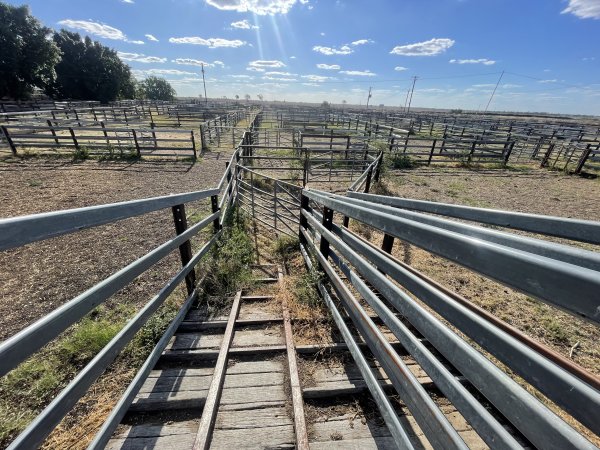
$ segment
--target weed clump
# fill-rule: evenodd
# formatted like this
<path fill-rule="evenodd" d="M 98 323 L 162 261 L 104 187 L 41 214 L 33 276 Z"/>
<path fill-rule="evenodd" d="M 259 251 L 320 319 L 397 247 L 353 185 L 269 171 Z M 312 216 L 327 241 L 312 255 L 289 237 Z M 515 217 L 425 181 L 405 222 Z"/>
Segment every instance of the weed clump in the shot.
<path fill-rule="evenodd" d="M 254 261 L 254 248 L 250 233 L 250 226 L 247 217 L 238 211 L 232 211 L 228 216 L 224 224 L 223 233 L 207 264 L 208 269 L 205 292 L 212 296 L 225 296 L 230 295 L 240 289 L 249 285 L 252 275 L 250 266 Z"/>

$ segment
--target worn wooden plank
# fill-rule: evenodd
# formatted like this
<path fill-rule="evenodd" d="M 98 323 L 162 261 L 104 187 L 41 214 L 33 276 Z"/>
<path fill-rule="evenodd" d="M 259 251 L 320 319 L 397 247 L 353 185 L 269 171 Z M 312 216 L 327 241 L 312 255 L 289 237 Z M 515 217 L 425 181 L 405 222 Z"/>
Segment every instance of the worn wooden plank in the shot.
<path fill-rule="evenodd" d="M 218 349 L 220 346 L 223 338 L 222 334 L 191 333 L 190 333 L 183 334 L 179 334 L 175 335 L 170 346 L 169 345 L 168 350 L 202 349 Z"/>
<path fill-rule="evenodd" d="M 129 408 L 129 412 L 147 412 L 173 410 L 188 409 L 199 409 L 203 407 L 208 389 L 203 390 L 191 391 L 172 392 L 140 393 L 132 403 Z"/>
<path fill-rule="evenodd" d="M 287 300 L 282 299 L 282 313 L 284 320 L 285 344 L 286 342 L 290 385 L 291 389 L 294 423 L 294 428 L 296 439 L 296 448 L 300 450 L 309 450 L 308 440 L 301 385 L 299 379 L 297 359 L 294 342 L 290 315 L 287 304 Z M 280 267 L 278 271 L 278 277 L 281 284 L 283 277 L 283 273 Z"/>
<path fill-rule="evenodd" d="M 209 447 L 215 420 L 217 415 L 219 401 L 223 390 L 223 385 L 229 357 L 229 349 L 233 340 L 235 322 L 238 316 L 240 308 L 240 300 L 242 292 L 238 291 L 233 303 L 232 308 L 224 334 L 214 372 L 205 404 L 199 427 L 193 448 L 196 450 L 200 449 L 204 450 Z M 246 375 L 244 381 L 248 376 Z"/>
<path fill-rule="evenodd" d="M 281 345 L 285 343 L 282 327 L 280 326 L 271 326 L 271 327 L 255 329 L 236 330 L 235 333 L 232 347 L 269 346 L 276 345 Z"/>
<path fill-rule="evenodd" d="M 192 446 L 194 441 L 195 435 L 193 432 L 188 434 L 180 434 L 164 436 L 124 439 L 111 439 L 107 445 L 106 450 L 137 450 L 160 449 L 190 449 Z"/>
<path fill-rule="evenodd" d="M 394 450 L 398 448 L 391 436 L 383 437 L 372 437 L 347 440 L 345 439 L 337 440 L 338 436 L 336 434 L 332 434 L 332 438 L 328 441 L 311 442 L 309 447 L 313 450 L 390 450 Z M 426 449 L 433 449 L 430 445 L 426 446 L 415 447 L 417 448 Z"/>
<path fill-rule="evenodd" d="M 265 403 L 269 404 L 279 402 L 284 402 L 287 400 L 287 396 L 282 385 L 277 386 L 266 386 L 254 387 L 250 389 L 244 387 L 238 388 L 228 388 L 223 390 L 221 401 L 221 405 L 229 405 L 249 403 Z"/>
<path fill-rule="evenodd" d="M 146 438 L 162 436 L 168 436 L 195 433 L 198 426 L 198 420 L 186 420 L 188 421 L 172 422 L 165 424 L 152 424 L 126 425 L 120 425 L 115 432 L 113 436 L 115 439 L 136 438 Z"/>
<path fill-rule="evenodd" d="M 211 447 L 213 449 L 224 449 L 228 450 L 238 448 L 268 448 L 272 449 L 281 448 L 294 448 L 294 433 L 292 425 L 277 426 L 261 428 L 232 430 L 231 429 L 223 430 L 215 430 Z"/>
<path fill-rule="evenodd" d="M 284 406 L 259 409 L 230 410 L 225 413 L 220 413 L 215 424 L 215 430 L 220 429 L 241 429 L 292 425 L 293 422 Z"/>

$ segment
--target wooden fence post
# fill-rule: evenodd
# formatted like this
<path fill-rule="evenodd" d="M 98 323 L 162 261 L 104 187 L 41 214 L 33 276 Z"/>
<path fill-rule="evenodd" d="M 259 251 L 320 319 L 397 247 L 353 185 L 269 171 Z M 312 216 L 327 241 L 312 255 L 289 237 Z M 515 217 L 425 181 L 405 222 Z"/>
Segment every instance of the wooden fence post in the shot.
<path fill-rule="evenodd" d="M 586 148 L 582 154 L 577 164 L 576 168 L 574 172 L 576 174 L 580 174 L 584 166 L 592 151 L 591 144 L 588 144 Z"/>
<path fill-rule="evenodd" d="M 190 131 L 191 136 L 192 148 L 193 146 L 194 160 L 198 159 L 197 158 L 197 154 L 195 140 L 194 136 L 194 132 L 192 131 Z"/>
<path fill-rule="evenodd" d="M 14 143 L 7 130 L 6 126 L 2 126 L 1 128 L 3 133 L 12 152 L 15 156 L 17 155 L 17 151 Z"/>
<path fill-rule="evenodd" d="M 59 145 L 59 141 L 57 137 L 56 133 L 52 125 L 52 123 L 50 119 L 48 119 L 47 122 L 47 124 L 51 132 L 55 139 L 54 139 L 57 146 Z"/>
<path fill-rule="evenodd" d="M 72 127 L 69 127 L 69 131 L 75 146 L 75 149 L 78 150 L 80 148 L 73 129 Z"/>
<path fill-rule="evenodd" d="M 211 196 L 211 207 L 212 213 L 215 213 L 219 211 L 218 199 L 218 195 L 215 195 Z M 217 217 L 213 222 L 214 232 L 217 233 L 221 228 L 219 217 Z"/>
<path fill-rule="evenodd" d="M 371 184 L 372 174 L 372 169 L 371 167 L 368 171 L 367 176 L 364 193 L 369 193 L 370 188 Z"/>
<path fill-rule="evenodd" d="M 333 215 L 334 211 L 328 207 L 324 207 L 323 212 L 322 225 L 328 230 L 332 230 L 333 219 Z M 329 251 L 330 245 L 328 240 L 322 235 L 321 236 L 319 247 L 320 253 L 327 259 L 329 255 Z"/>
<path fill-rule="evenodd" d="M 433 157 L 437 141 L 437 139 L 434 139 L 433 142 L 432 146 L 428 160 L 427 166 L 428 165 L 430 165 Z"/>
<path fill-rule="evenodd" d="M 134 143 L 136 148 L 136 152 L 138 159 L 141 155 L 140 147 L 139 145 L 136 132 L 135 129 L 131 129 L 134 140 Z"/>
<path fill-rule="evenodd" d="M 184 204 L 180 204 L 172 207 L 173 216 L 177 236 L 181 234 L 187 230 L 187 218 Z M 188 264 L 192 258 L 192 249 L 190 240 L 187 240 L 179 246 L 180 255 L 182 266 L 184 266 Z M 188 295 L 191 295 L 194 290 L 196 281 L 195 270 L 193 268 L 185 278 Z"/>

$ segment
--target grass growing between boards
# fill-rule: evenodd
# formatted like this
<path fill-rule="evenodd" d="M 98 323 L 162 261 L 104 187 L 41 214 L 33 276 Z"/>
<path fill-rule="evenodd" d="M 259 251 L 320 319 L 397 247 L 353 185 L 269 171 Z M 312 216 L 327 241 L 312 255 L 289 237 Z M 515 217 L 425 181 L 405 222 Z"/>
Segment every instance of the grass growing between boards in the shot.
<path fill-rule="evenodd" d="M 70 329 L 70 330 L 0 379 L 0 448 L 5 448 L 57 395 L 116 335 L 136 312 L 130 305 L 100 306 Z M 52 434 L 44 447 L 51 448 L 84 448 L 97 430 L 78 426 L 80 422 L 96 416 L 95 427 L 99 427 L 112 407 L 107 408 L 101 399 L 110 397 L 116 400 L 129 381 L 129 377 L 141 366 L 179 310 L 183 293 L 172 294 L 134 337 L 100 379 L 110 380 L 110 395 L 101 388 L 107 381 L 93 385 L 86 395 L 74 408 Z M 120 379 L 123 385 L 114 384 L 115 379 Z M 74 429 L 79 429 L 79 435 L 74 434 Z M 103 411 L 100 416 L 97 412 L 98 408 Z"/>
<path fill-rule="evenodd" d="M 251 265 L 255 259 L 254 243 L 251 237 L 252 231 L 249 219 L 241 211 L 232 209 L 227 216 L 223 226 L 222 234 L 210 257 L 203 266 L 206 277 L 202 297 L 200 303 L 204 302 L 208 303 L 210 313 L 217 313 L 227 307 L 230 303 L 230 299 L 238 290 L 251 287 L 252 277 Z"/>

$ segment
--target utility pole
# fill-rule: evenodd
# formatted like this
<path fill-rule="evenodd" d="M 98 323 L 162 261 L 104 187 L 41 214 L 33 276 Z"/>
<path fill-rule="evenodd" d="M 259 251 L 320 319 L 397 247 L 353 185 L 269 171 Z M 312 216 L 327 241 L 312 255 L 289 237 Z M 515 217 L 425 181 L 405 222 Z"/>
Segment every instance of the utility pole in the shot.
<path fill-rule="evenodd" d="M 203 80 L 204 90 L 205 104 L 207 104 L 207 99 L 206 88 L 205 79 L 204 66 L 202 62 L 201 64 L 202 76 Z"/>
<path fill-rule="evenodd" d="M 503 70 L 497 82 L 489 100 L 484 111 L 484 113 L 487 113 L 489 107 L 496 91 L 503 76 L 504 72 Z"/>
<path fill-rule="evenodd" d="M 407 90 L 407 94 L 405 100 L 404 107 L 404 111 L 406 114 L 406 112 L 408 101 L 409 96 L 410 92 L 411 89 L 409 87 Z"/>
<path fill-rule="evenodd" d="M 369 106 L 369 101 L 372 96 L 371 92 L 372 88 L 370 87 L 369 86 L 369 90 L 366 106 L 367 110 Z"/>
<path fill-rule="evenodd" d="M 407 114 L 410 110 L 414 91 L 415 84 L 418 78 L 419 77 L 415 76 L 413 78 L 413 82 L 410 94 L 410 97 L 408 105 Z"/>

